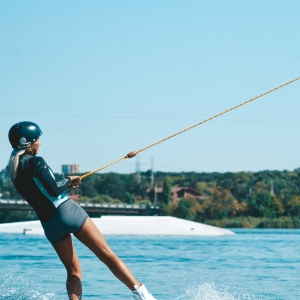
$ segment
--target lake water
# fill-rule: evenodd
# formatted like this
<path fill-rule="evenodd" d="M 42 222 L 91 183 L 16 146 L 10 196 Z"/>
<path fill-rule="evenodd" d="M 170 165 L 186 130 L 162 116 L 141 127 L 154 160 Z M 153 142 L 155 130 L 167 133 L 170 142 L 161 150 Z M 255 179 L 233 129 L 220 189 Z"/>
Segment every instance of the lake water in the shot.
<path fill-rule="evenodd" d="M 127 264 L 139 280 L 145 284 L 150 292 L 159 300 L 174 300 L 186 296 L 193 300 L 232 300 L 275 299 L 296 300 L 300 298 L 300 230 L 252 230 L 242 229 L 234 230 L 237 234 L 233 236 L 206 237 L 108 236 L 106 238 L 111 247 Z M 66 272 L 51 246 L 43 236 L 0 234 L 0 299 L 32 299 L 55 300 L 67 299 L 65 288 Z M 109 299 L 113 300 L 124 299 L 133 299 L 130 291 L 117 280 L 104 265 L 95 258 L 93 254 L 75 239 L 75 247 L 80 258 L 83 271 L 83 299 Z"/>

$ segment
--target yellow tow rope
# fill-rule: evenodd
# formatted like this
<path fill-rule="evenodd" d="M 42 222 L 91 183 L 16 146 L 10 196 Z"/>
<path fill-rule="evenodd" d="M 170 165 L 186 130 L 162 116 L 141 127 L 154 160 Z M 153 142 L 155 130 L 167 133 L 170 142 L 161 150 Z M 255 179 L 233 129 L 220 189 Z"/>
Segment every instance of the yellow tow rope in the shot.
<path fill-rule="evenodd" d="M 93 171 L 80 176 L 80 180 L 81 180 L 89 176 L 106 168 L 122 161 L 128 158 L 131 158 L 135 156 L 139 153 L 143 151 L 159 144 L 185 132 L 198 126 L 209 121 L 227 113 L 238 108 L 262 97 L 275 91 L 296 81 L 300 79 L 300 77 L 299 77 L 292 80 L 272 89 L 257 96 L 237 105 L 224 111 L 213 116 L 198 123 L 180 131 L 161 140 L 141 149 L 137 151 L 132 151 L 125 156 L 119 159 Z"/>

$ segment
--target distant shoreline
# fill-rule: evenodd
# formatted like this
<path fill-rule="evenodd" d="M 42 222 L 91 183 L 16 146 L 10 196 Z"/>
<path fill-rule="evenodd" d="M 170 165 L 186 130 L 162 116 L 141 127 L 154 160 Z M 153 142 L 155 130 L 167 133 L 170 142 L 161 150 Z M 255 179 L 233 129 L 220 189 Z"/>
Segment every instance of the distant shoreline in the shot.
<path fill-rule="evenodd" d="M 268 218 L 240 217 L 237 217 L 235 218 L 215 219 L 211 220 L 207 220 L 201 223 L 204 224 L 209 225 L 221 228 L 246 228 L 253 229 L 257 228 L 264 229 L 300 229 L 300 217 L 290 217 Z M 33 221 L 38 220 L 35 213 L 27 212 L 6 212 L 6 218 L 0 218 L 0 224 L 3 224 L 17 222 Z"/>
<path fill-rule="evenodd" d="M 254 228 L 267 229 L 300 229 L 300 217 L 289 217 L 269 218 L 265 218 L 243 217 L 238 217 L 236 218 L 232 218 L 217 220 L 208 220 L 204 223 L 208 225 L 216 226 L 222 228 L 251 228 L 256 229 Z"/>

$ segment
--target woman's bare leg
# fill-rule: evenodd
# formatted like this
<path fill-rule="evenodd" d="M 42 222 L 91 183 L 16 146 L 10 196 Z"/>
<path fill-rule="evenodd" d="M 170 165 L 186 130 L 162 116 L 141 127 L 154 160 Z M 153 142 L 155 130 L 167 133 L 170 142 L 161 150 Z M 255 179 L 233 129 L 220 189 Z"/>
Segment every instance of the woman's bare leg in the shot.
<path fill-rule="evenodd" d="M 67 271 L 67 277 L 66 286 L 69 299 L 74 300 L 78 300 L 82 299 L 81 269 L 80 263 L 77 255 L 75 251 L 71 235 L 70 235 L 62 241 L 54 245 L 53 246 L 65 267 Z"/>
<path fill-rule="evenodd" d="M 111 250 L 104 237 L 92 220 L 89 217 L 82 228 L 74 235 L 84 244 L 111 270 L 113 274 L 131 290 L 134 291 L 134 285 L 140 285 L 136 279 L 124 262 Z"/>

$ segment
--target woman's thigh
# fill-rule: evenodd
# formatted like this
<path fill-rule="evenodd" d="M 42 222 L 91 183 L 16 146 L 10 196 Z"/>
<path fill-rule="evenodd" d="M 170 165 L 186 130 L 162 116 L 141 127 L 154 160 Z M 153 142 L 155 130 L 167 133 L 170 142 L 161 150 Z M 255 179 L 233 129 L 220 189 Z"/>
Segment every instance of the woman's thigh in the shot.
<path fill-rule="evenodd" d="M 101 232 L 90 218 L 87 218 L 86 222 L 85 223 L 81 229 L 76 233 L 73 234 L 85 245 L 98 256 L 101 260 L 105 260 L 108 256 L 110 256 L 114 254 L 112 250 L 110 248 Z"/>
<path fill-rule="evenodd" d="M 68 274 L 74 274 L 78 275 L 81 279 L 81 269 L 79 260 L 75 250 L 71 235 L 68 235 L 65 239 L 58 243 L 53 245 L 54 248 L 65 267 L 66 267 Z"/>

